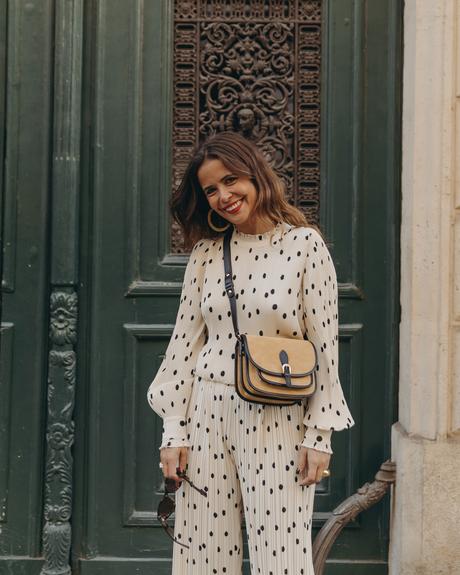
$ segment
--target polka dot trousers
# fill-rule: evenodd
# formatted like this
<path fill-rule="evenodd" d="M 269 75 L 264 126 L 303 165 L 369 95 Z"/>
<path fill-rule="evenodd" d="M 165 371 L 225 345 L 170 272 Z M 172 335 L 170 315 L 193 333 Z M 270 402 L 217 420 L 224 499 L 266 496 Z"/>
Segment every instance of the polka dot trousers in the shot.
<path fill-rule="evenodd" d="M 242 574 L 242 519 L 244 515 L 248 539 L 251 575 L 313 575 L 311 544 L 312 515 L 315 486 L 299 486 L 296 472 L 298 447 L 304 436 L 304 407 L 299 404 L 281 407 L 251 404 L 239 398 L 233 386 L 204 380 L 196 377 L 188 410 L 188 427 L 192 446 L 189 450 L 187 473 L 196 486 L 207 489 L 208 497 L 203 496 L 183 481 L 176 495 L 175 535 L 191 548 L 174 545 L 172 575 Z"/>

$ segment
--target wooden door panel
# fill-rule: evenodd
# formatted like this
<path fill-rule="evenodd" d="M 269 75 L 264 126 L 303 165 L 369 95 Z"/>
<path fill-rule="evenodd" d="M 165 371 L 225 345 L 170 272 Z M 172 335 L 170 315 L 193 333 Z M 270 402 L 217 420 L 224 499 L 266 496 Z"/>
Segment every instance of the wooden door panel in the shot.
<path fill-rule="evenodd" d="M 49 262 L 48 254 L 50 133 L 51 117 L 50 105 L 52 58 L 52 2 L 44 1 L 40 5 L 19 1 L 0 4 L 0 181 L 2 255 L 0 373 L 0 573 L 38 574 L 43 562 L 41 556 L 41 537 L 44 479 L 45 409 L 48 335 L 47 330 L 48 291 L 47 277 Z"/>

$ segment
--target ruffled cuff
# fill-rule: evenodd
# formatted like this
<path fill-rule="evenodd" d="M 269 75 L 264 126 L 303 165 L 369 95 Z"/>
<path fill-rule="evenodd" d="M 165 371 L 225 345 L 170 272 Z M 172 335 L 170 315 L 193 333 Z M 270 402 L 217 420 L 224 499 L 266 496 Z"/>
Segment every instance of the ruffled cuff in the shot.
<path fill-rule="evenodd" d="M 160 449 L 170 447 L 190 447 L 190 443 L 187 436 L 187 430 L 185 417 L 179 416 L 174 416 L 174 417 L 163 418 L 163 434 Z"/>
<path fill-rule="evenodd" d="M 316 450 L 325 452 L 331 454 L 333 453 L 331 446 L 331 441 L 332 429 L 321 429 L 307 426 L 305 429 L 304 439 L 300 445 L 307 448 L 312 448 Z"/>

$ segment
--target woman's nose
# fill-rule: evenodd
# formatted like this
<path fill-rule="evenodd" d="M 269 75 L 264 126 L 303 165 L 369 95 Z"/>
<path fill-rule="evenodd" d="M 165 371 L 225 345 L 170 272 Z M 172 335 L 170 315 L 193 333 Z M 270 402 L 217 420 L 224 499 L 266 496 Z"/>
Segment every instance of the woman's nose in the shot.
<path fill-rule="evenodd" d="M 231 199 L 232 195 L 230 191 L 225 188 L 221 188 L 219 193 L 220 201 L 220 202 L 225 204 L 226 203 Z"/>

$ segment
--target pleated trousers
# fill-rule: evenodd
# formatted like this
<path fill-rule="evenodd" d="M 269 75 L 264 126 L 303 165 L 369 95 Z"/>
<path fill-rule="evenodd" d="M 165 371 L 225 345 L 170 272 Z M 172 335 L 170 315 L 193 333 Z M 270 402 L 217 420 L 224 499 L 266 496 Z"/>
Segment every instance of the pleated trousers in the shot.
<path fill-rule="evenodd" d="M 190 547 L 187 549 L 174 543 L 172 575 L 241 574 L 243 554 L 242 543 L 242 518 L 244 513 L 248 541 L 251 575 L 314 575 L 311 546 L 312 517 L 315 485 L 300 486 L 296 472 L 298 449 L 304 435 L 304 407 L 300 404 L 280 407 L 251 404 L 239 398 L 233 386 L 205 380 L 196 375 L 188 410 L 188 428 L 191 435 L 187 472 L 191 480 L 199 487 L 207 490 L 206 498 L 183 481 L 176 494 L 175 535 Z"/>

